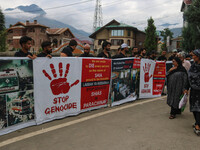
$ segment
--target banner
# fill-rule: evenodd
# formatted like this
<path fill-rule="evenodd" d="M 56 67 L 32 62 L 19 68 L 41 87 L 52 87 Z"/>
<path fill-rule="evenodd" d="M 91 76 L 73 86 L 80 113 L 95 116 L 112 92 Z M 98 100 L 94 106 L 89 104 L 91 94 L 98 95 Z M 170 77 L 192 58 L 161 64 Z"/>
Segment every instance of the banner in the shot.
<path fill-rule="evenodd" d="M 153 97 L 157 97 L 161 96 L 165 83 L 166 71 L 166 63 L 164 62 L 158 62 L 160 61 L 156 62 L 156 64 L 153 77 Z"/>
<path fill-rule="evenodd" d="M 20 129 L 24 127 L 27 127 L 35 124 L 34 117 L 35 119 L 34 108 L 33 86 L 33 70 L 32 61 L 30 60 L 22 59 L 4 58 L 4 60 L 0 60 L 0 135 L 14 131 Z"/>
<path fill-rule="evenodd" d="M 38 58 L 34 60 L 34 72 L 35 94 L 34 92 L 35 101 L 36 123 L 39 124 L 52 120 L 72 115 L 77 115 L 80 111 L 81 76 L 82 66 L 82 59 L 76 58 L 51 58 L 53 59 L 45 58 Z"/>
<path fill-rule="evenodd" d="M 156 62 L 152 60 L 148 59 L 141 59 L 140 74 L 140 87 L 139 91 L 140 89 L 139 96 L 141 98 L 149 98 L 153 97 L 153 76 L 155 68 Z"/>
<path fill-rule="evenodd" d="M 107 59 L 83 59 L 82 66 L 82 75 L 81 94 L 81 110 L 89 110 L 101 107 L 103 107 L 107 106 L 108 102 L 109 90 L 110 86 L 111 66 L 111 60 Z"/>
<path fill-rule="evenodd" d="M 137 79 L 136 77 L 138 73 L 139 69 L 136 67 L 139 65 L 133 65 L 134 61 L 134 59 L 132 58 L 130 59 L 116 59 L 112 60 L 112 78 L 111 93 L 110 95 L 112 103 L 112 106 L 118 105 L 123 103 L 136 100 L 137 96 L 136 95 L 136 83 Z"/>

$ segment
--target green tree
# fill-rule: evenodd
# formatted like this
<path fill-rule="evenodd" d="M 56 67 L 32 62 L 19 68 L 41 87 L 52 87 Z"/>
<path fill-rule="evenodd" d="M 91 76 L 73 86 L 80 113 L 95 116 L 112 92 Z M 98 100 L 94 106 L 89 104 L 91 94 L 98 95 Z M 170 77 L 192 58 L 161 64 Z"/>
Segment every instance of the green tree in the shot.
<path fill-rule="evenodd" d="M 173 32 L 171 32 L 169 28 L 166 28 L 162 31 L 160 31 L 162 38 L 163 36 L 164 44 L 162 45 L 162 49 L 165 50 L 166 48 L 167 42 L 167 38 L 169 35 L 170 39 L 173 38 Z"/>
<path fill-rule="evenodd" d="M 190 24 L 188 24 L 188 26 L 183 28 L 182 33 L 183 40 L 182 41 L 182 48 L 186 51 L 188 52 L 195 49 L 195 44 L 194 46 L 193 41 L 192 36 L 193 38 L 192 32 L 192 28 Z"/>
<path fill-rule="evenodd" d="M 156 28 L 154 24 L 154 21 L 152 17 L 151 16 L 149 20 L 148 18 L 148 26 L 145 30 L 146 34 L 146 36 L 145 40 L 144 45 L 148 52 L 155 50 L 157 50 L 157 39 Z"/>
<path fill-rule="evenodd" d="M 2 52 L 6 51 L 6 33 L 5 22 L 4 13 L 3 15 L 1 8 L 0 11 L 0 52 Z"/>
<path fill-rule="evenodd" d="M 195 49 L 200 48 L 200 17 L 200 0 L 194 0 L 190 6 L 189 6 L 187 10 L 184 14 L 185 17 L 188 23 L 188 25 L 187 27 L 183 29 L 183 39 L 182 44 L 183 48 L 187 51 Z M 190 42 L 192 43 L 189 43 Z"/>

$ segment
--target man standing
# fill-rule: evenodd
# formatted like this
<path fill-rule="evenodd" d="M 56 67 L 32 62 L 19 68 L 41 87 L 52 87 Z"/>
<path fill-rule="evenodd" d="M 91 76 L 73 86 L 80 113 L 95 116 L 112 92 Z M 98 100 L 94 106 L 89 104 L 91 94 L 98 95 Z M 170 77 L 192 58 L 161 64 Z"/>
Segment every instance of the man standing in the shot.
<path fill-rule="evenodd" d="M 31 59 L 35 59 L 37 57 L 28 51 L 30 50 L 30 49 L 32 45 L 31 44 L 32 40 L 33 39 L 27 36 L 24 36 L 20 38 L 20 41 L 19 41 L 22 48 L 20 51 L 16 52 L 14 56 L 17 57 L 27 57 Z"/>
<path fill-rule="evenodd" d="M 121 50 L 119 54 L 112 58 L 114 59 L 119 58 L 123 58 L 127 57 L 126 54 L 128 51 L 128 45 L 124 43 L 121 45 Z"/>
<path fill-rule="evenodd" d="M 149 58 L 147 59 L 156 60 L 157 54 L 157 52 L 156 51 L 152 51 L 150 54 Z"/>
<path fill-rule="evenodd" d="M 138 57 L 139 55 L 138 48 L 137 47 L 133 47 L 132 52 L 132 56 L 130 57 Z"/>
<path fill-rule="evenodd" d="M 77 43 L 75 40 L 71 40 L 69 44 L 69 46 L 65 47 L 62 51 L 60 55 L 60 57 L 73 57 L 73 56 L 72 52 L 76 49 Z"/>
<path fill-rule="evenodd" d="M 175 49 L 171 52 L 173 52 L 172 56 L 170 56 L 168 60 L 170 61 L 174 59 L 176 57 L 177 53 L 177 49 Z"/>
<path fill-rule="evenodd" d="M 52 54 L 52 49 L 51 45 L 52 43 L 48 41 L 44 41 L 41 45 L 42 46 L 42 50 L 43 50 L 39 55 L 38 53 L 37 57 L 47 57 L 52 58 L 51 52 Z"/>
<path fill-rule="evenodd" d="M 96 56 L 98 57 L 107 58 L 111 58 L 111 56 L 109 52 L 110 51 L 111 43 L 110 43 L 106 41 L 104 41 L 104 43 L 102 45 L 103 52 L 100 53 Z"/>
<path fill-rule="evenodd" d="M 184 66 L 186 70 L 189 71 L 189 70 L 191 66 L 191 65 L 190 61 L 186 60 L 185 58 L 186 54 L 183 52 L 179 52 L 178 55 L 178 59 L 179 57 L 182 62 L 183 68 Z"/>
<path fill-rule="evenodd" d="M 167 54 L 166 50 L 163 50 L 161 56 L 159 57 L 158 58 L 159 61 L 167 61 L 166 54 Z"/>
<path fill-rule="evenodd" d="M 91 54 L 90 53 L 90 45 L 88 44 L 87 43 L 84 47 L 84 53 L 79 56 L 82 57 L 95 57 Z"/>

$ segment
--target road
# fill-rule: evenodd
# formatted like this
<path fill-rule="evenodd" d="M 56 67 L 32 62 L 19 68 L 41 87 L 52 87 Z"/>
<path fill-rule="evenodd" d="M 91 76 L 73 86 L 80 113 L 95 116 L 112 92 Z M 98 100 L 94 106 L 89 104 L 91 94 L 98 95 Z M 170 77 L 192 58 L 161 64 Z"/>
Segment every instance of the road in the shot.
<path fill-rule="evenodd" d="M 194 121 L 192 113 L 189 112 L 189 108 L 187 107 L 184 113 L 173 120 L 168 119 L 170 110 L 169 106 L 166 103 L 166 97 L 162 97 L 158 99 L 152 99 L 140 100 L 111 108 L 105 108 L 98 110 L 87 112 L 74 117 L 70 117 L 63 119 L 54 121 L 38 126 L 29 127 L 6 135 L 0 136 L 0 150 L 108 150 L 180 150 L 199 150 L 200 137 L 196 136 L 193 132 L 192 125 Z"/>

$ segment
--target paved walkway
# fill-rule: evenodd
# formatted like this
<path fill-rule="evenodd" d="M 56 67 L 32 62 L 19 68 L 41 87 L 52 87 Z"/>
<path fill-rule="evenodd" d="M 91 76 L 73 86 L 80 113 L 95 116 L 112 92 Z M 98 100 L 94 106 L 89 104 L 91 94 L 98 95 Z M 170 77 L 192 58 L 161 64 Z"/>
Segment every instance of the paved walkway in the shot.
<path fill-rule="evenodd" d="M 0 137 L 0 150 L 108 150 L 181 150 L 200 150 L 199 146 L 200 138 L 193 133 L 192 124 L 194 122 L 192 114 L 187 108 L 184 113 L 173 120 L 168 120 L 170 108 L 166 105 L 166 97 L 158 99 L 139 100 L 139 101 L 129 103 L 112 108 L 106 108 L 85 113 L 75 117 L 70 117 L 60 120 L 55 121 L 38 126 L 31 127 L 14 132 Z"/>

